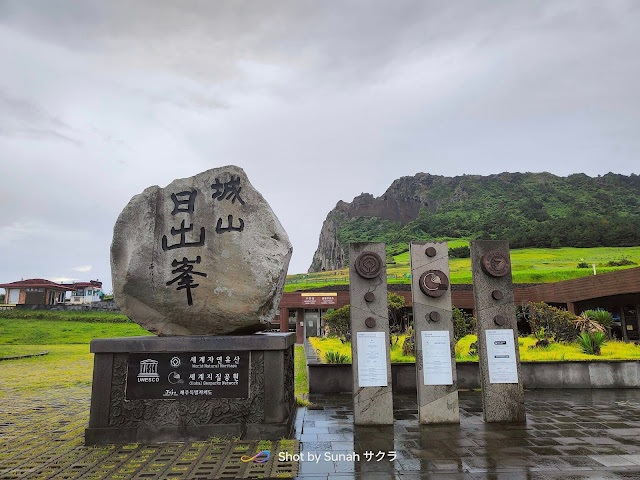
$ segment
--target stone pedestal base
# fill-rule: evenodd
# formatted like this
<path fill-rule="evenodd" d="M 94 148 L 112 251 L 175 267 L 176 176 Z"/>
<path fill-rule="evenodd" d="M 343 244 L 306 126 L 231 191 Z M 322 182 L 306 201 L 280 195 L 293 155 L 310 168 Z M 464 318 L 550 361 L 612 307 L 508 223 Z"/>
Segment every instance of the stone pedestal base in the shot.
<path fill-rule="evenodd" d="M 212 437 L 234 437 L 272 440 L 292 437 L 296 408 L 294 389 L 294 333 L 265 333 L 245 336 L 173 337 L 135 337 L 111 339 L 96 339 L 91 342 L 91 351 L 95 356 L 89 427 L 85 431 L 85 444 L 188 441 L 206 440 Z M 215 372 L 221 372 L 222 382 L 229 371 L 229 383 L 217 384 Z M 238 372 L 239 384 L 233 385 L 233 372 Z M 218 356 L 221 352 L 223 357 L 219 364 Z"/>

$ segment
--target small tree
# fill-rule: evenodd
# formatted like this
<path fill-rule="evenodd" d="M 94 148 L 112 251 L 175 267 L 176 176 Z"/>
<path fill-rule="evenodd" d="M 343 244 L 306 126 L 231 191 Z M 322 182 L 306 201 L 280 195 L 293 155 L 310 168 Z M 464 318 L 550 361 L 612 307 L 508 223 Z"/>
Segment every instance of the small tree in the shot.
<path fill-rule="evenodd" d="M 337 337 L 346 342 L 350 332 L 350 305 L 346 305 L 336 310 L 330 308 L 324 316 L 325 325 L 329 327 L 329 336 Z"/>
<path fill-rule="evenodd" d="M 475 317 L 467 314 L 460 309 L 454 307 L 452 311 L 453 318 L 454 336 L 455 341 L 459 340 L 463 337 L 467 335 L 475 333 L 475 328 L 476 322 Z"/>
<path fill-rule="evenodd" d="M 406 304 L 405 302 L 405 298 L 397 294 L 389 292 L 388 295 L 388 311 L 390 331 L 391 335 L 398 335 L 402 333 L 404 329 L 402 322 L 403 315 Z"/>

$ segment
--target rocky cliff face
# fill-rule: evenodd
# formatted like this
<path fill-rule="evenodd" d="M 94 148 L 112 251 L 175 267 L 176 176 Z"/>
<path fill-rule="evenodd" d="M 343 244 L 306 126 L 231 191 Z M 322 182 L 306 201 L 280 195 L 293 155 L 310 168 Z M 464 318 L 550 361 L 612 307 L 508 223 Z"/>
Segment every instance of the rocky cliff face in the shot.
<path fill-rule="evenodd" d="M 347 263 L 348 242 L 357 241 L 385 241 L 389 253 L 404 251 L 410 241 L 440 237 L 461 238 L 508 238 L 513 248 L 547 248 L 555 246 L 587 247 L 602 246 L 640 245 L 640 177 L 633 174 L 629 176 L 611 173 L 593 178 L 581 173 L 562 178 L 549 173 L 504 173 L 485 176 L 469 175 L 446 177 L 420 173 L 395 180 L 383 195 L 376 198 L 364 192 L 349 203 L 340 201 L 328 215 L 322 227 L 318 245 L 309 272 L 344 268 Z"/>
<path fill-rule="evenodd" d="M 437 201 L 427 200 L 426 192 L 436 185 L 449 182 L 454 179 L 422 173 L 418 174 L 412 177 L 402 177 L 394 181 L 384 194 L 377 198 L 370 194 L 364 193 L 358 196 L 350 203 L 339 201 L 324 221 L 320 234 L 318 247 L 314 255 L 312 263 L 308 271 L 313 272 L 343 268 L 346 264 L 345 250 L 349 248 L 341 244 L 338 235 L 338 228 L 344 221 L 357 217 L 374 217 L 395 222 L 405 225 L 411 221 L 416 219 L 422 207 L 435 211 L 437 207 Z"/>

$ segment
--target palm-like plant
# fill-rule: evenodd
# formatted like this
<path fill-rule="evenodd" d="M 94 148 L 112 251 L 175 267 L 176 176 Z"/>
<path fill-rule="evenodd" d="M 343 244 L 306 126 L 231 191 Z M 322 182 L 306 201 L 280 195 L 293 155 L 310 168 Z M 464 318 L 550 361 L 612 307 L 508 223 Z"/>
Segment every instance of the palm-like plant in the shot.
<path fill-rule="evenodd" d="M 611 338 L 611 327 L 613 320 L 612 314 L 605 310 L 600 309 L 596 310 L 587 310 L 582 313 L 581 316 L 590 319 L 591 323 L 595 322 L 603 328 L 601 329 L 594 328 L 593 324 L 591 329 L 587 329 L 587 331 L 604 331 L 606 330 L 608 338 Z"/>
<path fill-rule="evenodd" d="M 591 316 L 590 316 L 589 312 L 593 311 L 585 311 L 579 316 L 575 319 L 576 326 L 582 333 L 586 333 L 605 332 L 605 328 Z"/>
<path fill-rule="evenodd" d="M 349 356 L 332 350 L 328 350 L 324 355 L 327 363 L 334 364 L 344 364 L 349 363 Z"/>
<path fill-rule="evenodd" d="M 586 354 L 593 355 L 601 355 L 601 347 L 606 344 L 606 336 L 604 332 L 600 331 L 593 332 L 589 332 L 583 331 L 578 337 L 578 344 L 581 351 Z"/>

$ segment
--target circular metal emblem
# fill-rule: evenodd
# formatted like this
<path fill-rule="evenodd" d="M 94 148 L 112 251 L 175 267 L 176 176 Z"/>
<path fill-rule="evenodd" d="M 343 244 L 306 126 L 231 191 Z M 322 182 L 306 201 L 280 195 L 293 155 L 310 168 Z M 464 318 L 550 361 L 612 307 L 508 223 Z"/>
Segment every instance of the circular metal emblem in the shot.
<path fill-rule="evenodd" d="M 372 317 L 368 317 L 365 321 L 365 325 L 369 328 L 374 328 L 376 324 L 376 320 Z"/>
<path fill-rule="evenodd" d="M 510 269 L 510 262 L 508 254 L 498 250 L 494 250 L 488 252 L 483 255 L 480 261 L 481 267 L 485 274 L 494 277 L 501 277 L 507 274 Z"/>
<path fill-rule="evenodd" d="M 439 312 L 433 311 L 428 315 L 428 319 L 433 322 L 439 322 L 441 318 L 441 314 L 440 316 Z"/>
<path fill-rule="evenodd" d="M 420 276 L 419 283 L 419 287 L 424 294 L 431 297 L 440 297 L 449 289 L 449 280 L 444 272 L 437 270 L 430 270 L 425 272 Z"/>
<path fill-rule="evenodd" d="M 425 251 L 425 254 L 430 257 L 434 257 L 435 256 L 437 252 L 435 248 L 433 247 L 427 247 Z"/>
<path fill-rule="evenodd" d="M 366 302 L 370 302 L 374 301 L 375 297 L 374 293 L 372 292 L 366 292 L 364 296 L 364 298 Z"/>
<path fill-rule="evenodd" d="M 501 326 L 505 325 L 506 321 L 506 319 L 504 316 L 498 315 L 494 317 L 494 322 L 497 326 Z"/>
<path fill-rule="evenodd" d="M 504 295 L 502 291 L 497 289 L 492 291 L 492 298 L 497 301 L 502 300 L 504 297 Z"/>
<path fill-rule="evenodd" d="M 358 275 L 366 279 L 371 279 L 377 277 L 381 271 L 383 266 L 380 256 L 373 252 L 367 251 L 359 255 L 355 262 L 355 269 Z"/>

